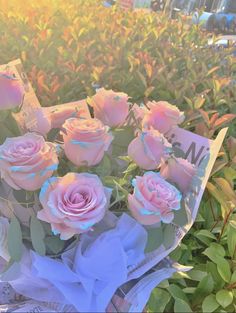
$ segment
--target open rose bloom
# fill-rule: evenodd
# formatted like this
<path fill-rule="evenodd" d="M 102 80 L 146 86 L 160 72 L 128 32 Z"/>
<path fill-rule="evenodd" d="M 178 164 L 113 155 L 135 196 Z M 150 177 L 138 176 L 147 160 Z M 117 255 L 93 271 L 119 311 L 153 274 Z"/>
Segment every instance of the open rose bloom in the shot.
<path fill-rule="evenodd" d="M 117 306 L 119 312 L 142 311 L 153 288 L 177 271 L 187 269 L 166 259 L 193 224 L 207 181 L 226 132 L 222 131 L 214 142 L 180 128 L 185 116 L 178 108 L 166 102 L 148 102 L 146 107 L 138 108 L 137 104 L 133 107 L 128 101 L 132 101 L 127 94 L 102 88 L 87 101 L 91 107 L 90 114 L 86 102 L 80 103 L 79 111 L 71 104 L 48 108 L 37 108 L 27 116 L 27 126 L 31 119 L 35 124 L 19 136 L 6 138 L 0 145 L 0 234 L 0 253 L 2 268 L 7 269 L 0 278 L 2 282 L 8 282 L 17 293 L 36 302 L 53 303 L 59 305 L 58 311 L 70 310 L 78 312 L 96 312 L 115 311 L 113 306 Z M 3 75 L 0 79 L 0 110 L 20 105 L 22 94 L 15 81 Z M 172 239 L 154 243 L 149 234 L 155 232 Z M 182 152 L 182 157 L 175 155 L 177 146 Z M 27 211 L 27 218 L 22 217 Z M 150 240 L 153 246 L 150 251 Z"/>

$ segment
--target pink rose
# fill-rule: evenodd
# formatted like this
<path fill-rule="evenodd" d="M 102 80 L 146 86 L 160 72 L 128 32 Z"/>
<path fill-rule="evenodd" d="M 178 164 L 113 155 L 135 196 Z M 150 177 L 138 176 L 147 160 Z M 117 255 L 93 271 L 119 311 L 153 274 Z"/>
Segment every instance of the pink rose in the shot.
<path fill-rule="evenodd" d="M 170 157 L 167 161 L 162 163 L 160 172 L 163 177 L 169 180 L 173 183 L 177 184 L 178 188 L 184 193 L 185 193 L 189 190 L 191 186 L 191 182 L 197 170 L 195 166 L 188 161 L 188 160 L 180 158 Z"/>
<path fill-rule="evenodd" d="M 81 100 L 83 101 L 80 101 L 58 105 L 51 107 L 46 108 L 45 107 L 46 113 L 47 111 L 51 118 L 52 128 L 61 128 L 61 127 L 67 119 L 72 118 L 79 118 L 83 117 L 84 118 L 90 118 L 90 114 L 89 111 L 87 104 L 85 100 Z"/>
<path fill-rule="evenodd" d="M 105 124 L 111 127 L 116 127 L 120 125 L 124 124 L 125 120 L 128 115 L 129 111 L 128 95 L 124 93 L 119 92 L 115 92 L 111 90 L 107 90 L 101 87 L 97 92 L 92 98 L 90 103 L 94 110 L 94 116 Z"/>
<path fill-rule="evenodd" d="M 147 106 L 148 106 L 150 110 L 149 111 L 145 116 L 142 124 L 144 129 L 148 129 L 153 128 L 164 134 L 168 132 L 172 127 L 176 126 L 184 121 L 184 113 L 180 111 L 177 107 L 172 105 L 165 101 L 161 101 L 157 102 L 153 101 L 154 102 L 148 102 Z"/>
<path fill-rule="evenodd" d="M 68 159 L 73 163 L 78 166 L 93 166 L 98 164 L 102 159 L 104 155 L 105 151 L 107 151 L 113 139 L 112 135 L 108 131 L 108 127 L 103 125 L 102 122 L 96 119 L 82 119 L 73 118 L 66 120 L 63 126 L 63 137 L 65 145 L 65 153 Z"/>
<path fill-rule="evenodd" d="M 90 114 L 86 102 L 83 100 L 81 101 L 52 106 L 53 107 L 44 107 L 36 109 L 34 113 L 34 119 L 26 123 L 26 128 L 31 131 L 36 132 L 45 136 L 52 128 L 61 128 L 65 121 L 70 118 L 75 117 L 79 118 L 81 117 L 86 118 L 90 118 Z"/>
<path fill-rule="evenodd" d="M 133 181 L 134 191 L 132 195 L 130 194 L 128 198 L 129 208 L 131 210 L 132 214 L 141 224 L 146 225 L 150 225 L 155 224 L 161 221 L 165 223 L 169 223 L 173 220 L 174 216 L 173 210 L 179 210 L 181 207 L 181 193 L 171 184 L 164 180 L 159 173 L 151 172 L 147 172 L 141 177 L 137 176 Z"/>
<path fill-rule="evenodd" d="M 153 129 L 151 130 L 143 131 L 139 136 L 132 141 L 128 147 L 128 154 L 140 168 L 147 170 L 151 170 L 156 169 L 160 166 L 161 160 L 166 158 L 171 150 L 171 144 L 165 139 L 163 135 L 159 133 L 159 131 Z"/>
<path fill-rule="evenodd" d="M 54 144 L 45 141 L 43 137 L 32 133 L 28 133 L 22 136 L 11 138 L 7 138 L 5 142 L 0 147 L 0 169 L 1 177 L 13 188 L 17 190 L 24 189 L 30 191 L 38 190 L 41 187 L 45 180 L 49 178 L 57 168 L 58 164 L 58 160 Z"/>
<path fill-rule="evenodd" d="M 39 219 L 51 224 L 51 227 L 54 234 L 60 234 L 61 240 L 66 240 L 77 234 L 90 230 L 92 226 L 102 220 L 110 203 L 111 189 L 104 187 L 101 181 L 97 175 L 85 173 L 69 173 L 63 177 L 53 177 L 46 181 L 41 190 L 40 195 L 40 201 L 43 207 L 43 210 L 39 211 L 37 215 Z"/>
<path fill-rule="evenodd" d="M 19 80 L 15 78 L 12 74 L 5 72 L 0 72 L 0 110 L 6 110 L 15 108 L 21 105 L 22 101 L 23 101 L 24 91 L 22 84 L 20 84 Z"/>

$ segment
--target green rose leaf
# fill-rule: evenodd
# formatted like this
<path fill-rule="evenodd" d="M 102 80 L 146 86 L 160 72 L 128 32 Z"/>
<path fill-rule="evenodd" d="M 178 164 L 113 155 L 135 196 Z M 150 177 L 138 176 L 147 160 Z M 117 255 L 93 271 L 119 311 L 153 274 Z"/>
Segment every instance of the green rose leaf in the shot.
<path fill-rule="evenodd" d="M 8 234 L 8 250 L 12 261 L 20 262 L 19 261 L 21 260 L 23 250 L 22 233 L 19 221 L 18 220 L 15 216 L 11 220 L 9 227 Z"/>
<path fill-rule="evenodd" d="M 170 248 L 170 246 L 174 243 L 175 237 L 175 230 L 173 226 L 174 225 L 168 224 L 163 227 L 164 228 L 163 235 L 163 243 L 166 248 L 166 249 Z"/>
<path fill-rule="evenodd" d="M 65 242 L 61 240 L 60 239 L 59 237 L 55 236 L 48 236 L 50 237 L 46 237 L 44 241 L 45 241 L 46 246 L 48 249 L 50 254 L 51 253 L 56 254 L 60 253 L 63 249 L 65 245 Z"/>
<path fill-rule="evenodd" d="M 32 216 L 30 222 L 30 233 L 33 247 L 37 253 L 41 255 L 45 255 L 46 251 L 45 243 L 44 242 L 45 234 L 44 229 L 40 221 L 34 216 Z"/>
<path fill-rule="evenodd" d="M 148 237 L 148 241 L 146 246 L 145 253 L 148 253 L 155 250 L 156 249 L 162 244 L 163 240 L 163 234 L 162 227 L 156 227 L 158 228 L 153 228 L 147 229 Z"/>

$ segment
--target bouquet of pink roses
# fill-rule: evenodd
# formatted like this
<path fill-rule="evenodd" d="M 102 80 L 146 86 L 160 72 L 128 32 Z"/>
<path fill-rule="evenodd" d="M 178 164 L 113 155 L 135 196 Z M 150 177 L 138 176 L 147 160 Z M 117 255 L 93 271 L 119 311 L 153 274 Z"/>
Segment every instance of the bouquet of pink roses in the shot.
<path fill-rule="evenodd" d="M 10 283 L 16 292 L 28 298 L 40 301 L 70 305 L 79 312 L 104 312 L 119 287 L 142 276 L 171 252 L 192 225 L 207 179 L 206 168 L 209 164 L 210 157 L 212 167 L 217 154 L 216 150 L 210 154 L 211 142 L 178 127 L 184 120 L 184 113 L 174 106 L 164 101 L 157 102 L 153 101 L 140 106 L 131 103 L 127 94 L 110 90 L 98 89 L 95 95 L 85 101 L 48 108 L 37 107 L 27 115 L 22 114 L 22 106 L 26 98 L 26 90 L 19 80 L 9 72 L 0 72 L 0 105 L 1 115 L 15 121 L 15 134 L 4 136 L 4 128 L 11 130 L 10 125 L 3 121 L 0 127 L 1 136 L 0 149 L 0 230 L 1 234 L 0 249 L 2 268 L 1 281 Z M 189 133 L 194 144 L 190 143 L 188 139 Z M 218 143 L 218 149 L 222 142 L 222 137 Z"/>

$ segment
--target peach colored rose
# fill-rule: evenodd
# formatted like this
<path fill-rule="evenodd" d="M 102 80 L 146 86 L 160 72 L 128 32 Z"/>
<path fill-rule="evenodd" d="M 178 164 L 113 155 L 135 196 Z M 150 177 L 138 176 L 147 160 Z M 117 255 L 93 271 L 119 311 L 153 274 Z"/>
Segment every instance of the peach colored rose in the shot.
<path fill-rule="evenodd" d="M 58 164 L 58 160 L 54 144 L 45 141 L 43 137 L 32 133 L 28 133 L 22 136 L 11 138 L 7 138 L 5 142 L 0 147 L 0 169 L 1 177 L 13 188 L 17 190 L 24 189 L 30 191 L 38 190 L 41 187 L 45 180 L 49 178 L 57 168 Z"/>
<path fill-rule="evenodd" d="M 146 225 L 150 225 L 155 224 L 161 221 L 165 223 L 169 223 L 173 221 L 174 215 L 173 211 L 181 209 L 181 200 L 182 196 L 178 189 L 166 181 L 159 173 L 153 172 L 147 172 L 141 177 L 137 176 L 133 181 L 134 191 L 132 195 L 130 194 L 128 198 L 129 208 L 132 214 L 141 224 Z"/>
<path fill-rule="evenodd" d="M 190 188 L 191 186 L 191 182 L 193 178 L 196 174 L 197 168 L 187 160 L 186 159 L 171 157 L 168 160 L 162 163 L 160 172 L 163 177 L 169 180 L 173 183 L 175 183 L 178 187 L 183 193 L 187 192 Z"/>
<path fill-rule="evenodd" d="M 90 230 L 92 226 L 102 220 L 110 203 L 111 189 L 104 187 L 101 181 L 97 175 L 85 173 L 69 173 L 63 177 L 53 177 L 46 181 L 41 190 L 40 195 L 40 201 L 43 207 L 43 210 L 39 211 L 37 215 L 39 219 L 51 224 L 51 227 L 54 234 L 60 234 L 61 240 L 66 240 L 77 234 Z"/>
<path fill-rule="evenodd" d="M 124 93 L 119 92 L 115 92 L 111 90 L 107 90 L 102 88 L 97 91 L 97 93 L 92 97 L 90 105 L 94 108 L 94 116 L 105 124 L 111 127 L 116 127 L 124 124 L 125 120 L 128 115 L 129 111 L 128 95 Z"/>
<path fill-rule="evenodd" d="M 171 151 L 171 144 L 165 139 L 163 135 L 159 133 L 159 131 L 153 129 L 151 130 L 144 131 L 140 134 L 132 141 L 128 147 L 128 154 L 139 167 L 146 170 L 152 170 L 156 169 L 160 166 L 161 160 L 167 157 Z"/>
<path fill-rule="evenodd" d="M 180 111 L 177 107 L 172 105 L 165 101 L 161 101 L 157 102 L 153 101 L 154 102 L 148 102 L 147 106 L 148 106 L 150 110 L 149 111 L 145 116 L 142 123 L 143 129 L 148 129 L 153 128 L 164 134 L 171 130 L 172 127 L 176 126 L 184 121 L 184 113 Z"/>
<path fill-rule="evenodd" d="M 96 119 L 83 119 L 71 118 L 66 121 L 63 126 L 63 138 L 65 145 L 65 153 L 68 159 L 73 163 L 78 166 L 93 166 L 98 164 L 102 159 L 104 155 L 105 151 L 107 151 L 114 137 L 109 133 L 107 126 L 104 126 L 102 122 Z"/>
<path fill-rule="evenodd" d="M 16 108 L 22 104 L 24 93 L 24 89 L 22 84 L 20 84 L 19 80 L 14 77 L 11 73 L 5 72 L 0 72 L 0 110 L 4 110 Z"/>

